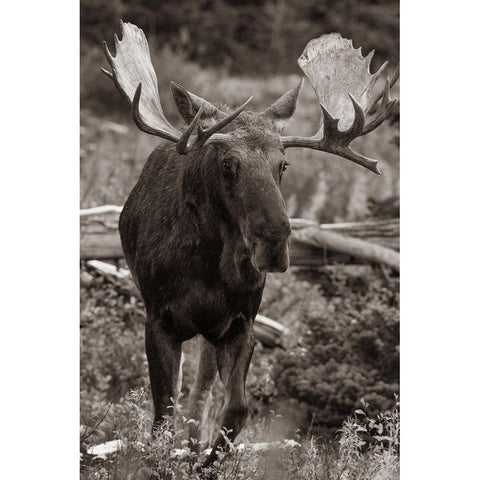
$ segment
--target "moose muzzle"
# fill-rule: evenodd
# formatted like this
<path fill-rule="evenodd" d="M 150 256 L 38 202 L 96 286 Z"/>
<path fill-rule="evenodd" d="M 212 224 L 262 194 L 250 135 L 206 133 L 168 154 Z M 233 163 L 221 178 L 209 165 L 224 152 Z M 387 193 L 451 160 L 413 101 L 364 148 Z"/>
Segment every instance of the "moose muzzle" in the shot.
<path fill-rule="evenodd" d="M 283 241 L 272 245 L 268 242 L 257 241 L 253 243 L 251 261 L 254 268 L 261 272 L 285 272 L 289 266 L 289 254 L 288 241 Z"/>
<path fill-rule="evenodd" d="M 265 222 L 264 216 L 255 216 L 253 221 L 248 222 L 247 227 L 247 243 L 251 256 L 251 262 L 254 268 L 261 272 L 285 272 L 289 266 L 289 240 L 291 231 L 288 217 L 281 218 L 274 222 Z"/>

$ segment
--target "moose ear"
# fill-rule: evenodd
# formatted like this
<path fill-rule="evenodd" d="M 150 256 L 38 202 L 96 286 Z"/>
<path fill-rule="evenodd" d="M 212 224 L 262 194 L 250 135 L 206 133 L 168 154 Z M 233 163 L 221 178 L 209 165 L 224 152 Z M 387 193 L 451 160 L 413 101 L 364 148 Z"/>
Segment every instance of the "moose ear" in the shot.
<path fill-rule="evenodd" d="M 201 118 L 203 120 L 209 120 L 207 119 L 217 120 L 224 117 L 224 113 L 212 104 L 205 100 L 189 92 L 182 86 L 174 82 L 170 82 L 170 89 L 178 110 L 181 115 L 187 124 L 190 124 L 201 106 L 203 106 L 203 112 Z"/>
<path fill-rule="evenodd" d="M 272 120 L 279 131 L 282 131 L 284 127 L 295 112 L 298 95 L 303 83 L 303 77 L 297 86 L 287 92 L 283 95 L 268 108 L 263 113 L 264 116 Z"/>

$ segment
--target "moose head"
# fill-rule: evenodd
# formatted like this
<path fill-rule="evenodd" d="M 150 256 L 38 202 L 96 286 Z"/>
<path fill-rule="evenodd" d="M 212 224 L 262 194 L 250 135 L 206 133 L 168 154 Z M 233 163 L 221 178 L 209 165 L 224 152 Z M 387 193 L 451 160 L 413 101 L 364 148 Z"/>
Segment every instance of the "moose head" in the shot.
<path fill-rule="evenodd" d="M 245 249 L 254 268 L 260 272 L 284 272 L 288 267 L 288 241 L 290 234 L 290 226 L 283 198 L 279 188 L 283 173 L 286 169 L 285 151 L 280 139 L 279 133 L 283 121 L 291 116 L 295 110 L 300 85 L 284 95 L 265 112 L 257 113 L 243 111 L 224 128 L 227 134 L 212 136 L 202 147 L 190 149 L 191 160 L 187 160 L 184 185 L 191 206 L 205 218 L 212 207 L 229 223 L 237 226 L 243 240 Z M 229 114 L 189 92 L 175 83 L 171 83 L 171 91 L 179 112 L 190 125 L 201 110 L 198 122 L 201 129 L 211 128 Z"/>
<path fill-rule="evenodd" d="M 215 208 L 225 219 L 238 227 L 254 268 L 260 272 L 284 272 L 289 266 L 288 243 L 290 228 L 284 201 L 279 188 L 283 173 L 287 167 L 284 150 L 293 147 L 302 147 L 332 153 L 348 159 L 378 174 L 377 162 L 352 151 L 349 145 L 356 138 L 368 133 L 380 125 L 391 111 L 396 101 L 390 99 L 390 79 L 386 79 L 381 95 L 372 96 L 373 88 L 384 72 L 387 62 L 373 75 L 368 72 L 373 50 L 366 58 L 339 34 L 327 35 L 309 42 L 298 63 L 309 79 L 320 102 L 322 118 L 318 133 L 311 138 L 282 136 L 282 129 L 294 113 L 298 95 L 304 80 L 264 111 L 257 113 L 244 111 L 252 96 L 234 111 L 224 111 L 173 82 L 169 85 L 177 107 L 188 126 L 183 132 L 174 127 L 166 118 L 161 105 L 156 75 L 151 63 L 148 45 L 142 30 L 129 23 L 121 23 L 122 41 L 115 35 L 116 57 L 112 56 L 105 43 L 104 50 L 113 72 L 102 69 L 131 104 L 134 121 L 140 130 L 175 143 L 178 154 L 189 156 L 190 164 L 187 168 L 202 185 L 210 188 L 207 205 L 217 200 Z M 188 185 L 189 205 L 198 213 L 206 203 L 205 192 L 199 192 L 199 182 L 190 181 Z"/>

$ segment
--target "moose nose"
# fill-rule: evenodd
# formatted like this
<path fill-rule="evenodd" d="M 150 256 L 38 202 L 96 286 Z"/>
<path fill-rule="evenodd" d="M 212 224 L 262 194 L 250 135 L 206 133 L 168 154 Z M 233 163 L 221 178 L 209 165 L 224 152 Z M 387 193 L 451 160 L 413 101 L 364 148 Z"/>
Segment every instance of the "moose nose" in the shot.
<path fill-rule="evenodd" d="M 291 229 L 288 217 L 284 215 L 275 219 L 269 218 L 259 212 L 250 216 L 247 226 L 248 235 L 253 238 L 274 243 L 285 241 L 291 234 Z"/>

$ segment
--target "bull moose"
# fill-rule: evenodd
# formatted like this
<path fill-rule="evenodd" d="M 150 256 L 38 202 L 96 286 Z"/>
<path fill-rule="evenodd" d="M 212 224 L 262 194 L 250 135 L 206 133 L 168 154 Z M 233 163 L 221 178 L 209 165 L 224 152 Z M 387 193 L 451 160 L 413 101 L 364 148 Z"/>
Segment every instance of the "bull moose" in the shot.
<path fill-rule="evenodd" d="M 372 75 L 369 68 L 373 52 L 365 57 L 347 40 L 334 32 L 309 42 L 298 62 L 316 92 L 322 112 L 319 131 L 313 137 L 281 136 L 282 128 L 295 112 L 297 99 L 303 80 L 262 112 L 247 111 L 246 107 L 252 97 L 236 109 L 220 108 L 173 82 L 169 86 L 177 107 L 187 126 L 182 132 L 168 121 L 163 111 L 146 38 L 142 30 L 130 23 L 121 23 L 121 40 L 115 35 L 115 57 L 104 43 L 105 54 L 113 72 L 102 69 L 131 105 L 134 122 L 140 130 L 165 140 L 150 156 L 121 213 L 119 228 L 125 258 L 143 298 L 147 315 L 145 331 L 150 380 L 155 412 L 153 429 L 160 424 L 176 392 L 182 342 L 201 335 L 200 357 L 196 379 L 190 393 L 189 408 L 192 418 L 200 420 L 204 403 L 218 371 L 225 390 L 225 401 L 221 422 L 232 442 L 243 427 L 247 416 L 245 381 L 254 346 L 253 323 L 260 305 L 267 272 L 285 272 L 289 266 L 290 223 L 279 187 L 288 163 L 285 155 L 286 148 L 301 147 L 332 153 L 354 162 L 378 174 L 377 162 L 351 150 L 350 142 L 374 130 L 387 118 L 396 101 L 390 98 L 390 79 L 384 75 L 385 65 Z M 203 466 L 209 466 L 217 457 L 217 450 L 226 444 L 223 434 L 219 434 Z M 198 425 L 191 424 L 189 437 L 198 438 Z M 381 80 L 385 85 L 379 89 L 375 84 Z"/>

